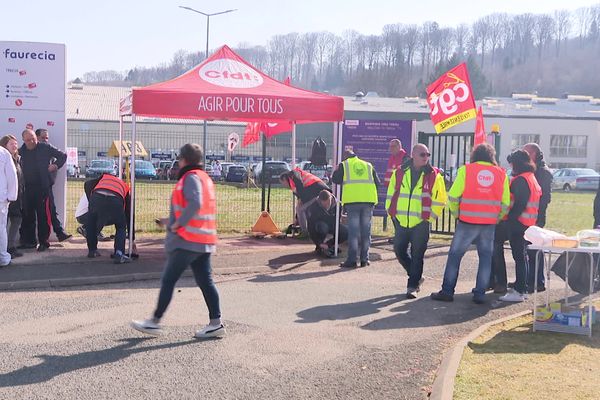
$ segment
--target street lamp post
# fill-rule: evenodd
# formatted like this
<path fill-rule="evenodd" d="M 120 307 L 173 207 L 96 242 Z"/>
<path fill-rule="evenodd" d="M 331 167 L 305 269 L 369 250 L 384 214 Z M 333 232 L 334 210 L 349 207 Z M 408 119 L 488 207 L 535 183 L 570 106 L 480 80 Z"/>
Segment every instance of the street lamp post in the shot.
<path fill-rule="evenodd" d="M 179 8 L 185 9 L 206 16 L 207 20 L 206 35 L 206 44 L 205 59 L 207 59 L 209 50 L 209 35 L 210 17 L 213 16 L 224 14 L 236 11 L 238 9 L 231 9 L 219 12 L 213 13 L 207 13 L 185 6 L 179 6 Z M 204 156 L 204 166 L 206 166 L 207 148 L 207 122 L 205 117 L 203 125 L 203 134 L 202 145 Z"/>

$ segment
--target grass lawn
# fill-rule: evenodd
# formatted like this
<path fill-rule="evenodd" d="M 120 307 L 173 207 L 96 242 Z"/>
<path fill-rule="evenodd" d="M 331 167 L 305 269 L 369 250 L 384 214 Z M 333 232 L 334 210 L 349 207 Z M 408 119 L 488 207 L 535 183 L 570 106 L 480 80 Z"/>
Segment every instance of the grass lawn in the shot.
<path fill-rule="evenodd" d="M 550 399 L 554 400 L 569 399 L 600 399 L 600 386 L 597 375 L 600 368 L 600 337 L 597 324 L 592 338 L 576 335 L 547 332 L 532 332 L 532 317 L 528 316 L 515 319 L 492 327 L 465 348 L 455 383 L 454 400 L 481 399 Z"/>
<path fill-rule="evenodd" d="M 261 207 L 261 189 L 217 184 L 218 227 L 221 234 L 230 234 L 248 232 L 259 216 Z M 591 228 L 593 221 L 593 201 L 595 192 L 567 193 L 558 191 L 553 193 L 548 212 L 546 228 L 573 236 L 578 230 Z M 136 229 L 145 232 L 159 232 L 154 223 L 154 218 L 168 216 L 170 196 L 174 183 L 170 182 L 159 182 L 137 181 L 136 186 L 137 205 L 136 210 Z M 271 215 L 281 230 L 285 229 L 292 220 L 292 195 L 288 189 L 278 187 L 271 189 Z M 83 190 L 83 181 L 69 180 L 68 185 L 67 210 L 67 229 L 72 233 L 78 225 L 73 214 Z M 375 217 L 373 223 L 373 235 L 393 236 L 393 226 L 389 222 L 387 231 L 383 231 L 383 218 Z M 435 235 L 436 240 L 448 240 L 452 237 Z"/>

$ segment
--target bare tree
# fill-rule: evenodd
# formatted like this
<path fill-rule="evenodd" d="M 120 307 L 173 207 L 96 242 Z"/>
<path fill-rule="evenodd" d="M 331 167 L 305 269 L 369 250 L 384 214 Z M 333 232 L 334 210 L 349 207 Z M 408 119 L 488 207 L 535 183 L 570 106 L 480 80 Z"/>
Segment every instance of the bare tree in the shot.
<path fill-rule="evenodd" d="M 508 25 L 508 15 L 499 13 L 495 13 L 488 16 L 487 20 L 489 24 L 489 37 L 491 49 L 491 62 L 492 68 L 495 63 L 495 59 L 496 51 L 501 44 L 504 37 L 504 33 L 507 25 Z"/>
<path fill-rule="evenodd" d="M 456 44 L 456 49 L 455 51 L 459 57 L 463 57 L 465 53 L 467 44 L 469 40 L 470 30 L 467 24 L 464 23 L 457 26 L 454 30 L 454 36 Z"/>
<path fill-rule="evenodd" d="M 575 13 L 577 21 L 577 24 L 579 28 L 579 37 L 580 47 L 583 47 L 583 41 L 587 36 L 589 31 L 591 20 L 592 15 L 591 14 L 591 9 L 588 7 L 583 7 L 576 10 Z"/>
<path fill-rule="evenodd" d="M 473 37 L 477 39 L 477 43 L 479 44 L 481 52 L 481 67 L 483 70 L 484 64 L 484 59 L 487 47 L 490 34 L 490 22 L 488 17 L 478 19 L 473 26 Z"/>
<path fill-rule="evenodd" d="M 545 14 L 535 16 L 534 35 L 534 43 L 538 50 L 538 63 L 541 62 L 542 56 L 543 49 L 552 41 L 555 30 L 554 20 L 550 15 Z"/>
<path fill-rule="evenodd" d="M 327 56 L 331 57 L 332 50 L 332 46 L 334 41 L 334 35 L 329 32 L 320 32 L 317 34 L 316 51 L 316 59 L 318 75 L 318 79 L 321 80 L 323 79 L 323 74 Z"/>
<path fill-rule="evenodd" d="M 569 11 L 564 9 L 562 10 L 558 10 L 554 12 L 554 24 L 555 30 L 554 34 L 556 42 L 556 56 L 559 57 L 560 51 L 561 43 L 566 41 L 570 33 L 571 29 L 571 15 Z"/>

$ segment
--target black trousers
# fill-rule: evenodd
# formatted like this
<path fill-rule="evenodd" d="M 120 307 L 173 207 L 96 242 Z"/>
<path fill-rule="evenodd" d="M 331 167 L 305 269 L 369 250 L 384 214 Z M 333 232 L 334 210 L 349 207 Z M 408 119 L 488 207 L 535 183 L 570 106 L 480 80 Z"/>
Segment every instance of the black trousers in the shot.
<path fill-rule="evenodd" d="M 58 218 L 58 215 L 56 209 L 54 197 L 53 192 L 53 188 L 51 187 L 49 191 L 49 200 L 50 208 L 51 222 L 54 233 L 58 235 L 63 234 L 64 234 L 64 230 L 60 221 Z"/>
<path fill-rule="evenodd" d="M 422 277 L 423 272 L 424 256 L 428 246 L 428 242 L 430 234 L 430 222 L 424 221 L 411 228 L 405 228 L 401 226 L 396 218 L 393 218 L 395 228 L 394 249 L 396 257 L 408 274 L 408 280 L 407 287 L 413 289 L 419 288 L 419 282 Z M 410 256 L 408 253 L 408 247 L 410 243 Z"/>
<path fill-rule="evenodd" d="M 20 240 L 21 244 L 36 244 L 36 243 L 48 245 L 48 241 L 51 227 L 51 220 L 49 198 L 49 190 L 41 188 L 40 186 L 26 186 L 24 194 L 23 218 L 20 230 Z M 37 227 L 37 242 L 36 239 L 36 225 Z"/>
<path fill-rule="evenodd" d="M 504 254 L 504 244 L 506 240 L 508 240 L 509 235 L 507 223 L 506 221 L 502 221 L 496 225 L 494 240 L 494 250 L 492 260 L 492 272 L 489 286 L 493 288 L 497 288 L 507 289 L 507 277 L 506 264 Z"/>
<path fill-rule="evenodd" d="M 308 229 L 310 239 L 317 245 L 322 244 L 325 238 L 328 234 L 334 235 L 334 237 L 326 242 L 329 247 L 333 247 L 335 243 L 335 224 L 328 224 L 323 221 L 318 221 L 315 223 L 309 223 Z M 339 242 L 340 244 L 346 241 L 348 237 L 348 230 L 346 226 L 339 223 Z"/>
<path fill-rule="evenodd" d="M 100 232 L 104 226 L 110 225 L 114 225 L 116 230 L 115 236 L 114 247 L 115 252 L 118 250 L 125 254 L 126 228 L 127 225 L 124 206 L 124 200 L 119 196 L 110 196 L 94 192 L 90 198 L 88 215 L 85 227 L 86 232 Z M 93 234 L 86 234 L 87 247 L 89 251 L 97 250 L 98 236 Z"/>

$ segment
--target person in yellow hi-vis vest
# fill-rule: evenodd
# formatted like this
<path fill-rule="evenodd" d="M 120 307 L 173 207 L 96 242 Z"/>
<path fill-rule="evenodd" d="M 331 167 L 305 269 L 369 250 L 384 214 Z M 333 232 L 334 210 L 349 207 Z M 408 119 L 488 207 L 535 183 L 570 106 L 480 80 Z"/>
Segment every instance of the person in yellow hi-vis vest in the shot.
<path fill-rule="evenodd" d="M 436 220 L 443 210 L 447 197 L 444 180 L 438 169 L 429 164 L 430 152 L 424 144 L 418 144 L 413 147 L 410 160 L 404 162 L 402 166 L 396 168 L 392 173 L 388 187 L 386 203 L 386 208 L 395 227 L 394 251 L 398 260 L 408 274 L 406 298 L 415 299 L 423 280 L 423 258 L 428 245 L 430 230 L 430 223 Z M 411 250 L 410 257 L 407 250 L 410 243 Z"/>
<path fill-rule="evenodd" d="M 371 238 L 371 224 L 374 205 L 378 204 L 377 187 L 380 183 L 376 172 L 371 164 L 357 157 L 352 150 L 346 150 L 343 162 L 338 165 L 332 176 L 333 183 L 342 184 L 342 202 L 348 214 L 348 253 L 347 258 L 340 266 L 344 268 L 357 268 L 357 256 L 360 256 L 360 266 L 365 267 L 369 265 L 369 250 Z"/>
<path fill-rule="evenodd" d="M 453 301 L 461 260 L 468 248 L 473 242 L 476 246 L 479 258 L 479 263 L 475 287 L 472 291 L 473 295 L 472 301 L 479 305 L 485 303 L 485 292 L 489 286 L 496 225 L 507 212 L 510 202 L 509 182 L 505 171 L 497 165 L 495 148 L 484 142 L 474 148 L 470 159 L 471 163 L 460 167 L 457 172 L 457 176 L 448 194 L 448 205 L 451 212 L 458 220 L 448 254 L 441 291 L 430 294 L 433 300 L 449 302 Z"/>

